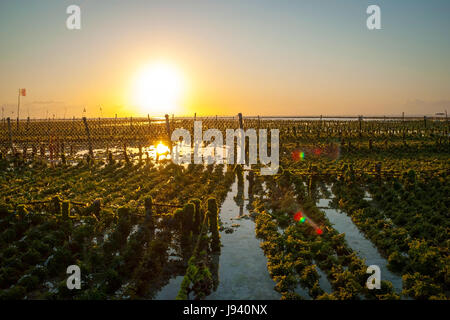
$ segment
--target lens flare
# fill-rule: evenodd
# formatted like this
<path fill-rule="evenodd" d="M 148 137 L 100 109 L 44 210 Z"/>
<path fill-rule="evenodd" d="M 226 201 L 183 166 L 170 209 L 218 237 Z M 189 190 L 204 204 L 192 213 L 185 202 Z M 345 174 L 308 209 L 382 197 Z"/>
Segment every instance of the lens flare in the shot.
<path fill-rule="evenodd" d="M 302 216 L 302 212 L 300 211 L 294 214 L 294 220 L 296 221 L 300 221 L 302 217 L 303 219 L 304 217 Z"/>
<path fill-rule="evenodd" d="M 303 160 L 307 157 L 324 157 L 328 158 L 332 160 L 336 160 L 340 158 L 340 147 L 337 143 L 332 143 L 325 146 L 304 146 L 300 149 L 296 149 L 291 152 L 291 157 L 293 161 L 299 161 Z"/>
<path fill-rule="evenodd" d="M 320 228 L 312 221 L 310 219 L 307 221 L 306 218 L 301 211 L 299 211 L 295 213 L 293 217 L 295 221 L 301 224 L 307 222 L 314 228 L 315 232 L 319 235 L 322 235 L 323 233 L 322 229 Z"/>
<path fill-rule="evenodd" d="M 295 150 L 291 153 L 292 160 L 295 161 L 303 160 L 305 156 L 305 153 L 303 151 Z"/>
<path fill-rule="evenodd" d="M 294 220 L 300 223 L 304 223 L 306 220 L 301 211 L 300 211 L 294 214 Z"/>

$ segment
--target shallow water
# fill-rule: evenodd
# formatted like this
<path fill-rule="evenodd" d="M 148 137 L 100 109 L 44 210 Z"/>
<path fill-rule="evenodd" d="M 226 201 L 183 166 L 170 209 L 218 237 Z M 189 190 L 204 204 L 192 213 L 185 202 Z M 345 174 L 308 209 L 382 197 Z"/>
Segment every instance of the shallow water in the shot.
<path fill-rule="evenodd" d="M 387 269 L 387 260 L 381 256 L 376 247 L 358 229 L 349 216 L 339 210 L 328 208 L 330 209 L 320 209 L 325 213 L 328 220 L 332 223 L 334 228 L 340 233 L 345 233 L 345 238 L 348 244 L 357 254 L 360 258 L 365 259 L 366 266 L 375 265 L 380 266 L 381 276 L 381 280 L 391 281 L 396 292 L 401 292 L 402 288 L 402 280 L 400 276 L 396 275 Z M 317 206 L 325 207 L 329 207 L 329 203 L 332 199 L 321 199 L 317 202 Z"/>
<path fill-rule="evenodd" d="M 332 293 L 332 288 L 331 284 L 328 279 L 326 274 L 323 270 L 319 268 L 318 264 L 314 261 L 315 267 L 315 268 L 320 277 L 319 280 L 319 284 L 322 289 L 327 293 Z M 303 297 L 303 298 L 307 300 L 311 300 L 312 299 L 310 295 L 309 294 L 309 290 L 304 288 L 299 284 L 295 290 L 293 291 L 296 293 Z"/>
<path fill-rule="evenodd" d="M 220 209 L 220 218 L 225 228 L 230 227 L 234 230 L 234 233 L 225 233 L 225 229 L 220 232 L 222 246 L 219 261 L 219 284 L 217 290 L 207 297 L 207 299 L 228 299 L 232 300 L 245 299 L 253 300 L 260 299 L 280 299 L 281 295 L 274 290 L 275 283 L 270 277 L 267 267 L 267 261 L 262 250 L 259 246 L 260 242 L 255 236 L 255 223 L 245 215 L 249 214 L 247 208 L 248 201 L 242 199 L 240 207 L 233 198 L 237 195 L 238 187 L 237 178 Z M 244 176 L 244 191 L 243 198 L 247 199 L 248 182 Z M 231 227 L 234 224 L 239 224 L 239 227 Z"/>
<path fill-rule="evenodd" d="M 154 300 L 174 300 L 176 297 L 180 289 L 184 276 L 177 276 L 170 279 L 168 284 L 166 285 L 155 295 Z"/>
<path fill-rule="evenodd" d="M 319 284 L 322 289 L 327 293 L 332 293 L 332 288 L 331 284 L 328 279 L 326 274 L 323 270 L 319 268 L 317 264 L 316 265 L 316 270 L 318 273 L 320 277 L 319 280 Z"/>

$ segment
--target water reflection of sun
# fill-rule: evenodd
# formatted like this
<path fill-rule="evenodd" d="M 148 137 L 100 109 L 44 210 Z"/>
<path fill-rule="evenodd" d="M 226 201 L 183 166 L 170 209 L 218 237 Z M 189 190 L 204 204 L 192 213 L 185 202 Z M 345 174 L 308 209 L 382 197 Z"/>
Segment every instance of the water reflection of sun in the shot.
<path fill-rule="evenodd" d="M 168 154 L 170 150 L 169 149 L 168 147 L 161 142 L 157 145 L 156 149 L 156 153 L 159 155 L 161 155 Z"/>

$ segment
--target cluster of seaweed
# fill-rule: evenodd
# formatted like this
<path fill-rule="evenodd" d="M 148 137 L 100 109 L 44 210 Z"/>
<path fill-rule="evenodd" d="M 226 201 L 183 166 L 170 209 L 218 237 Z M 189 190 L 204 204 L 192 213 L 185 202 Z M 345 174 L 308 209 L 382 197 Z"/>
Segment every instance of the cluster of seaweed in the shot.
<path fill-rule="evenodd" d="M 442 175 L 417 177 L 415 171 L 411 170 L 399 178 L 394 178 L 384 181 L 368 176 L 357 179 L 351 179 L 343 177 L 334 184 L 333 189 L 335 194 L 334 205 L 350 215 L 355 223 L 377 247 L 382 254 L 388 259 L 388 268 L 394 272 L 403 276 L 403 294 L 416 299 L 445 299 L 448 295 L 450 286 L 449 273 L 449 245 L 448 232 L 449 228 L 448 213 L 449 202 L 447 197 L 449 190 L 448 176 Z M 373 196 L 372 200 L 363 199 L 366 187 Z"/>
<path fill-rule="evenodd" d="M 367 273 L 367 266 L 347 244 L 343 235 L 334 230 L 325 216 L 315 205 L 313 200 L 305 187 L 305 181 L 287 171 L 283 171 L 281 175 L 277 177 L 264 178 L 267 188 L 266 193 L 270 196 L 266 198 L 260 198 L 255 201 L 255 209 L 258 213 L 256 217 L 256 235 L 263 240 L 261 246 L 268 260 L 268 269 L 271 276 L 276 283 L 275 289 L 282 294 L 282 299 L 302 299 L 306 298 L 296 292 L 299 285 L 307 290 L 310 297 L 314 299 L 358 299 L 362 298 L 371 299 L 397 299 L 401 298 L 393 291 L 393 285 L 387 281 L 381 281 L 381 289 L 375 292 L 370 290 L 366 287 Z M 294 219 L 294 214 L 300 210 L 325 231 L 319 235 L 309 223 L 298 224 Z M 321 288 L 319 282 L 318 267 L 325 273 L 332 287 L 333 292 L 327 293 Z"/>
<path fill-rule="evenodd" d="M 190 262 L 196 242 L 200 239 L 209 244 L 212 252 L 220 249 L 218 222 L 214 223 L 213 210 L 207 210 L 210 216 L 208 234 L 199 233 L 203 224 L 201 202 L 209 199 L 220 204 L 224 199 L 232 182 L 233 171 L 224 172 L 224 166 L 191 165 L 185 168 L 163 160 L 157 166 L 151 163 L 141 163 L 113 162 L 109 163 L 81 161 L 77 166 L 59 165 L 55 166 L 39 161 L 17 166 L 9 159 L 1 159 L 1 165 L 9 169 L 1 174 L 0 233 L 0 256 L 2 262 L 0 268 L 0 299 L 129 299 L 152 298 L 173 276 L 185 274 L 191 267 Z M 66 272 L 69 265 L 78 265 L 81 271 L 81 289 L 69 290 L 66 283 L 68 276 Z M 199 292 L 204 289 L 196 283 L 194 291 Z M 215 217 L 217 221 L 217 204 Z"/>

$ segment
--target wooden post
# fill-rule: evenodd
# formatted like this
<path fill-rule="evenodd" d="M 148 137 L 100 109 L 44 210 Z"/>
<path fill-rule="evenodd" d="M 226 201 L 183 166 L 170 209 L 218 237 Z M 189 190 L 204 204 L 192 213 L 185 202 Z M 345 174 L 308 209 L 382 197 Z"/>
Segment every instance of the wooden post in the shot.
<path fill-rule="evenodd" d="M 254 180 L 254 171 L 252 170 L 250 170 L 247 178 L 249 182 L 248 187 L 248 194 L 249 198 L 253 196 Z"/>
<path fill-rule="evenodd" d="M 428 117 L 424 116 L 424 126 L 426 130 L 427 128 L 427 118 Z"/>
<path fill-rule="evenodd" d="M 212 237 L 211 248 L 213 252 L 217 252 L 220 251 L 220 238 L 218 230 L 218 210 L 216 200 L 215 198 L 209 198 L 207 202 L 208 210 L 208 215 L 209 229 L 212 235 Z"/>
<path fill-rule="evenodd" d="M 89 154 L 92 160 L 93 160 L 94 157 L 93 152 L 91 140 L 89 128 L 88 126 L 86 117 L 83 117 L 83 121 L 85 126 L 86 134 L 87 134 L 88 142 Z"/>
<path fill-rule="evenodd" d="M 113 165 L 114 163 L 114 161 L 113 156 L 111 151 L 109 151 L 108 154 L 108 163 L 109 165 Z"/>
<path fill-rule="evenodd" d="M 169 120 L 169 115 L 167 114 L 165 115 L 166 123 L 166 131 L 167 133 L 170 152 L 172 153 L 172 147 L 171 132 Z"/>
<path fill-rule="evenodd" d="M 153 200 L 151 196 L 150 196 L 146 198 L 145 198 L 144 202 L 145 210 L 145 216 L 147 221 L 150 222 L 153 216 L 152 209 Z"/>
<path fill-rule="evenodd" d="M 49 137 L 49 148 L 50 160 L 52 164 L 53 158 L 53 150 L 54 152 L 53 141 L 51 134 Z"/>
<path fill-rule="evenodd" d="M 194 204 L 194 219 L 193 232 L 198 235 L 201 230 L 202 225 L 203 221 L 203 217 L 201 209 L 201 201 L 198 199 L 192 199 L 190 202 Z"/>
<path fill-rule="evenodd" d="M 62 207 L 61 212 L 62 210 L 62 215 L 63 219 L 68 219 L 70 214 L 70 202 L 66 200 L 62 202 Z"/>
<path fill-rule="evenodd" d="M 61 202 L 62 202 L 59 196 L 54 196 L 51 201 L 52 205 L 56 215 L 62 214 L 61 213 Z"/>
<path fill-rule="evenodd" d="M 125 161 L 127 164 L 130 162 L 127 152 L 127 147 L 125 142 L 124 144 L 124 148 L 123 152 Z"/>
<path fill-rule="evenodd" d="M 445 133 L 447 136 L 448 128 L 448 121 L 447 110 L 445 110 L 446 120 L 446 128 Z"/>
<path fill-rule="evenodd" d="M 405 139 L 406 135 L 405 131 L 406 131 L 404 123 L 405 119 L 404 118 L 404 112 L 402 112 L 402 129 L 401 127 L 402 134 L 402 138 L 404 146 L 406 144 L 406 140 Z"/>
<path fill-rule="evenodd" d="M 95 199 L 90 207 L 90 213 L 94 215 L 94 216 L 98 216 L 101 210 L 101 203 L 100 199 Z"/>
<path fill-rule="evenodd" d="M 113 128 L 114 129 L 113 132 L 114 136 L 116 136 L 117 130 L 117 114 L 115 114 L 115 116 Z"/>
<path fill-rule="evenodd" d="M 40 155 L 41 159 L 45 159 L 45 145 L 42 143 L 41 142 L 40 149 Z"/>
<path fill-rule="evenodd" d="M 17 129 L 19 129 L 19 117 L 20 105 L 20 101 L 21 89 L 19 89 L 18 100 L 17 115 Z"/>
<path fill-rule="evenodd" d="M 144 202 L 145 210 L 145 224 L 149 229 L 150 234 L 150 238 L 153 238 L 155 233 L 155 227 L 153 215 L 153 200 L 151 196 L 150 196 L 146 198 L 145 198 Z"/>
<path fill-rule="evenodd" d="M 379 162 L 375 164 L 375 170 L 378 177 L 379 178 L 381 178 L 381 168 L 382 164 L 383 163 Z"/>
<path fill-rule="evenodd" d="M 148 141 L 151 141 L 152 137 L 151 136 L 151 120 L 149 114 L 147 115 L 148 121 Z"/>
<path fill-rule="evenodd" d="M 124 220 L 128 219 L 130 215 L 129 208 L 124 206 L 119 208 L 118 207 L 117 214 L 118 218 L 123 221 Z"/>
<path fill-rule="evenodd" d="M 361 114 L 359 117 L 359 135 L 361 138 L 362 134 L 362 120 L 363 116 Z"/>
<path fill-rule="evenodd" d="M 64 153 L 66 151 L 64 150 L 65 148 L 64 142 L 62 142 L 60 146 L 60 150 L 61 162 L 64 164 L 66 164 L 66 158 Z"/>
<path fill-rule="evenodd" d="M 7 118 L 8 129 L 9 139 L 9 143 L 12 155 L 13 153 L 14 155 L 13 144 L 12 137 L 12 133 L 11 122 L 10 117 Z"/>
<path fill-rule="evenodd" d="M 37 153 L 37 149 L 36 145 L 33 144 L 32 147 L 32 152 L 31 157 L 34 162 L 35 158 L 35 157 Z"/>
<path fill-rule="evenodd" d="M 28 145 L 26 142 L 23 148 L 23 158 L 25 161 L 26 157 L 26 156 Z M 25 131 L 26 131 L 26 136 L 28 136 L 28 132 L 29 128 L 30 117 L 28 115 L 27 119 Z"/>
<path fill-rule="evenodd" d="M 242 129 L 243 129 L 243 120 L 242 113 L 238 113 L 239 123 L 239 128 Z"/>
<path fill-rule="evenodd" d="M 182 245 L 189 247 L 191 243 L 191 231 L 193 231 L 194 221 L 195 207 L 193 203 L 188 203 L 184 205 L 183 209 L 183 213 L 181 221 L 181 228 L 182 232 L 181 239 Z"/>

